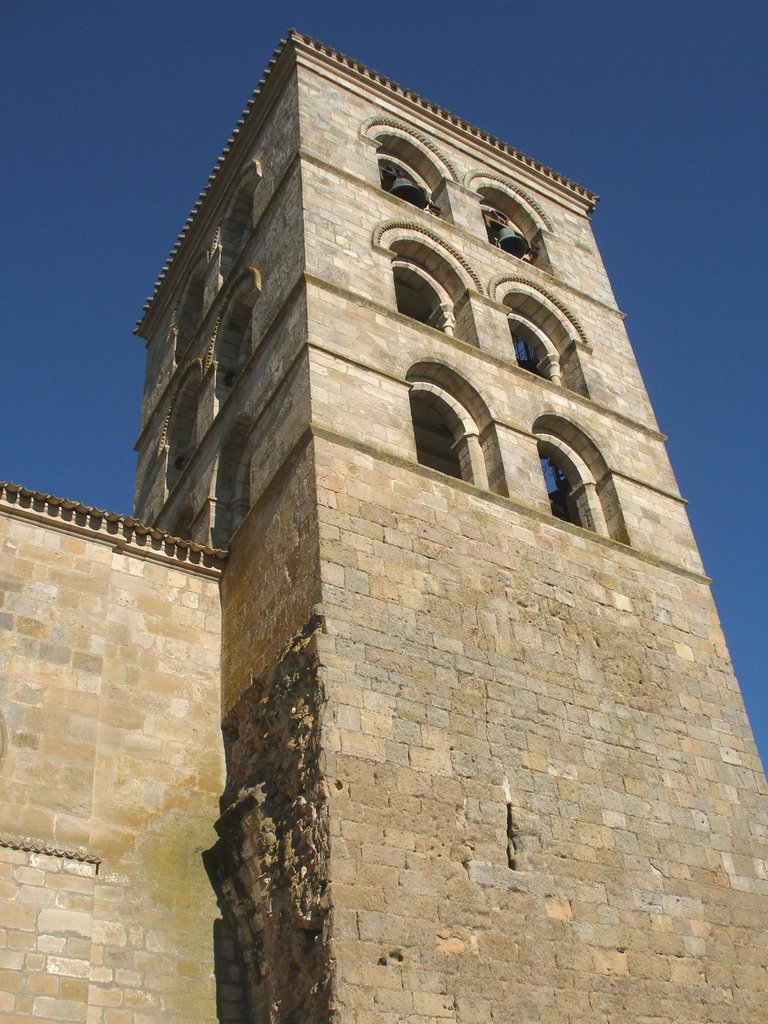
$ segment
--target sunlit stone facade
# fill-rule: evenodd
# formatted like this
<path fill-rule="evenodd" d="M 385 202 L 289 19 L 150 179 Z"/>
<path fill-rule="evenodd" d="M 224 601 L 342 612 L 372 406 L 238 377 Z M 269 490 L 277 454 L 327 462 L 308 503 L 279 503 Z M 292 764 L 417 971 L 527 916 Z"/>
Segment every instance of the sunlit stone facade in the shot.
<path fill-rule="evenodd" d="M 766 786 L 687 516 L 590 227 L 593 194 L 428 102 L 313 41 L 293 33 L 278 52 L 184 230 L 138 328 L 149 353 L 137 460 L 136 517 L 155 531 L 50 510 L 41 496 L 6 495 L 7 557 L 18 564 L 6 603 L 18 636 L 7 648 L 4 774 L 12 786 L 0 833 L 12 914 L 1 1017 L 137 1024 L 159 1020 L 395 1024 L 743 1022 L 767 1017 L 768 829 Z"/>

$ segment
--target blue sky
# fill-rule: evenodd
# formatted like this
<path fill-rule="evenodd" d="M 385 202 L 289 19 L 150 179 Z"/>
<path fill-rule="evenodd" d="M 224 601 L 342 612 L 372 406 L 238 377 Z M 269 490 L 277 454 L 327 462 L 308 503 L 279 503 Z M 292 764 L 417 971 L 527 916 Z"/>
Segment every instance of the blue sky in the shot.
<path fill-rule="evenodd" d="M 589 0 L 471 5 L 448 2 L 363 5 L 184 0 L 81 0 L 70 4 L 40 0 L 2 5 L 0 57 L 4 254 L 0 284 L 4 374 L 0 478 L 116 511 L 130 511 L 144 343 L 130 334 L 154 279 L 274 47 L 289 25 L 309 33 L 509 142 L 601 195 L 593 225 L 668 447 L 708 571 L 764 763 L 768 758 L 768 699 L 761 637 L 766 630 L 766 325 L 758 307 L 767 279 L 765 195 L 768 3 L 652 0 L 641 5 Z"/>

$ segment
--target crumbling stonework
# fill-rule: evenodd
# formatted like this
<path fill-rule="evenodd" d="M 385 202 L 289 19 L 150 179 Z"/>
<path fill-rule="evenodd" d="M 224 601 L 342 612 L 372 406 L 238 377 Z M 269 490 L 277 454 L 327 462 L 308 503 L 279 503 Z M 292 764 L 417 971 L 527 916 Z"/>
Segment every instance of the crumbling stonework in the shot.
<path fill-rule="evenodd" d="M 312 619 L 266 678 L 255 680 L 225 717 L 223 729 L 227 767 L 227 785 L 222 801 L 223 812 L 216 826 L 220 839 L 208 856 L 209 872 L 235 924 L 248 974 L 251 1019 L 292 1022 L 328 1020 L 330 994 L 327 807 L 319 763 L 323 696 L 317 670 L 318 664 L 315 635 L 322 623 Z"/>

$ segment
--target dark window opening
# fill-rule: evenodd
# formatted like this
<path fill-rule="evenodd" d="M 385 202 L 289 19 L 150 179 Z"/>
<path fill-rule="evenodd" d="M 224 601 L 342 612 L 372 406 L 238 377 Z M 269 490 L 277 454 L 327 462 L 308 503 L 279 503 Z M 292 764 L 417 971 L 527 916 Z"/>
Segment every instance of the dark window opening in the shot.
<path fill-rule="evenodd" d="M 572 496 L 572 489 L 567 477 L 563 470 L 548 456 L 540 456 L 540 463 L 545 482 L 553 516 L 559 519 L 579 526 L 583 525 L 575 502 Z"/>
<path fill-rule="evenodd" d="M 447 425 L 439 407 L 418 395 L 411 395 L 412 416 L 418 463 L 455 478 L 462 479 L 463 477 L 459 455 L 453 434 Z"/>
<path fill-rule="evenodd" d="M 489 242 L 504 251 L 521 259 L 527 256 L 535 254 L 525 237 L 511 225 L 508 217 L 503 213 L 495 209 L 485 208 L 483 212 Z"/>
<path fill-rule="evenodd" d="M 222 250 L 221 263 L 221 275 L 225 278 L 239 257 L 251 226 L 253 198 L 250 192 L 244 190 L 239 193 L 222 228 L 221 245 Z"/>
<path fill-rule="evenodd" d="M 202 276 L 196 276 L 188 285 L 177 318 L 177 329 L 175 358 L 178 363 L 201 322 L 203 314 L 204 302 L 204 281 Z"/>
<path fill-rule="evenodd" d="M 421 275 L 405 266 L 395 267 L 393 273 L 397 308 L 399 312 L 420 322 L 441 329 L 443 328 L 443 307 L 438 294 Z"/>
<path fill-rule="evenodd" d="M 178 516 L 169 532 L 173 536 L 181 538 L 191 538 L 192 528 L 194 520 L 193 509 L 189 506 L 185 506 Z"/>
<path fill-rule="evenodd" d="M 222 326 L 216 344 L 217 371 L 216 376 L 216 396 L 219 402 L 223 402 L 228 395 L 229 391 L 247 362 L 250 351 L 251 308 L 239 301 L 233 308 L 226 322 Z"/>
<path fill-rule="evenodd" d="M 524 338 L 517 336 L 513 336 L 513 340 L 515 356 L 518 366 L 526 370 L 539 376 L 543 377 L 544 375 L 539 367 L 539 360 L 533 348 L 528 344 Z"/>
<path fill-rule="evenodd" d="M 511 804 L 507 804 L 506 809 L 506 826 L 507 848 L 507 857 L 508 867 L 512 870 L 516 870 L 517 866 L 517 850 L 515 832 L 513 820 L 512 808 Z"/>

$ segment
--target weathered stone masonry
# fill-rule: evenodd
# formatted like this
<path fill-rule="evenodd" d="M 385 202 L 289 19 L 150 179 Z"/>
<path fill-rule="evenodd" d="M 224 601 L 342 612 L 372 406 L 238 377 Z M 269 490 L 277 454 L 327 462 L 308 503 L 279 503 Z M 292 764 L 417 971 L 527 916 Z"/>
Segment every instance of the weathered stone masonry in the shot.
<path fill-rule="evenodd" d="M 136 522 L 11 488 L 0 504 L 9 572 L 3 608 L 3 734 L 0 893 L 10 909 L 0 928 L 0 1019 L 88 1020 L 89 1024 L 150 1024 L 153 1020 L 344 1024 L 732 1024 L 768 1019 L 768 814 L 766 784 L 682 500 L 589 225 L 596 195 L 315 40 L 290 32 L 247 108 L 163 271 L 137 330 L 147 341 L 147 373 L 137 453 Z"/>

